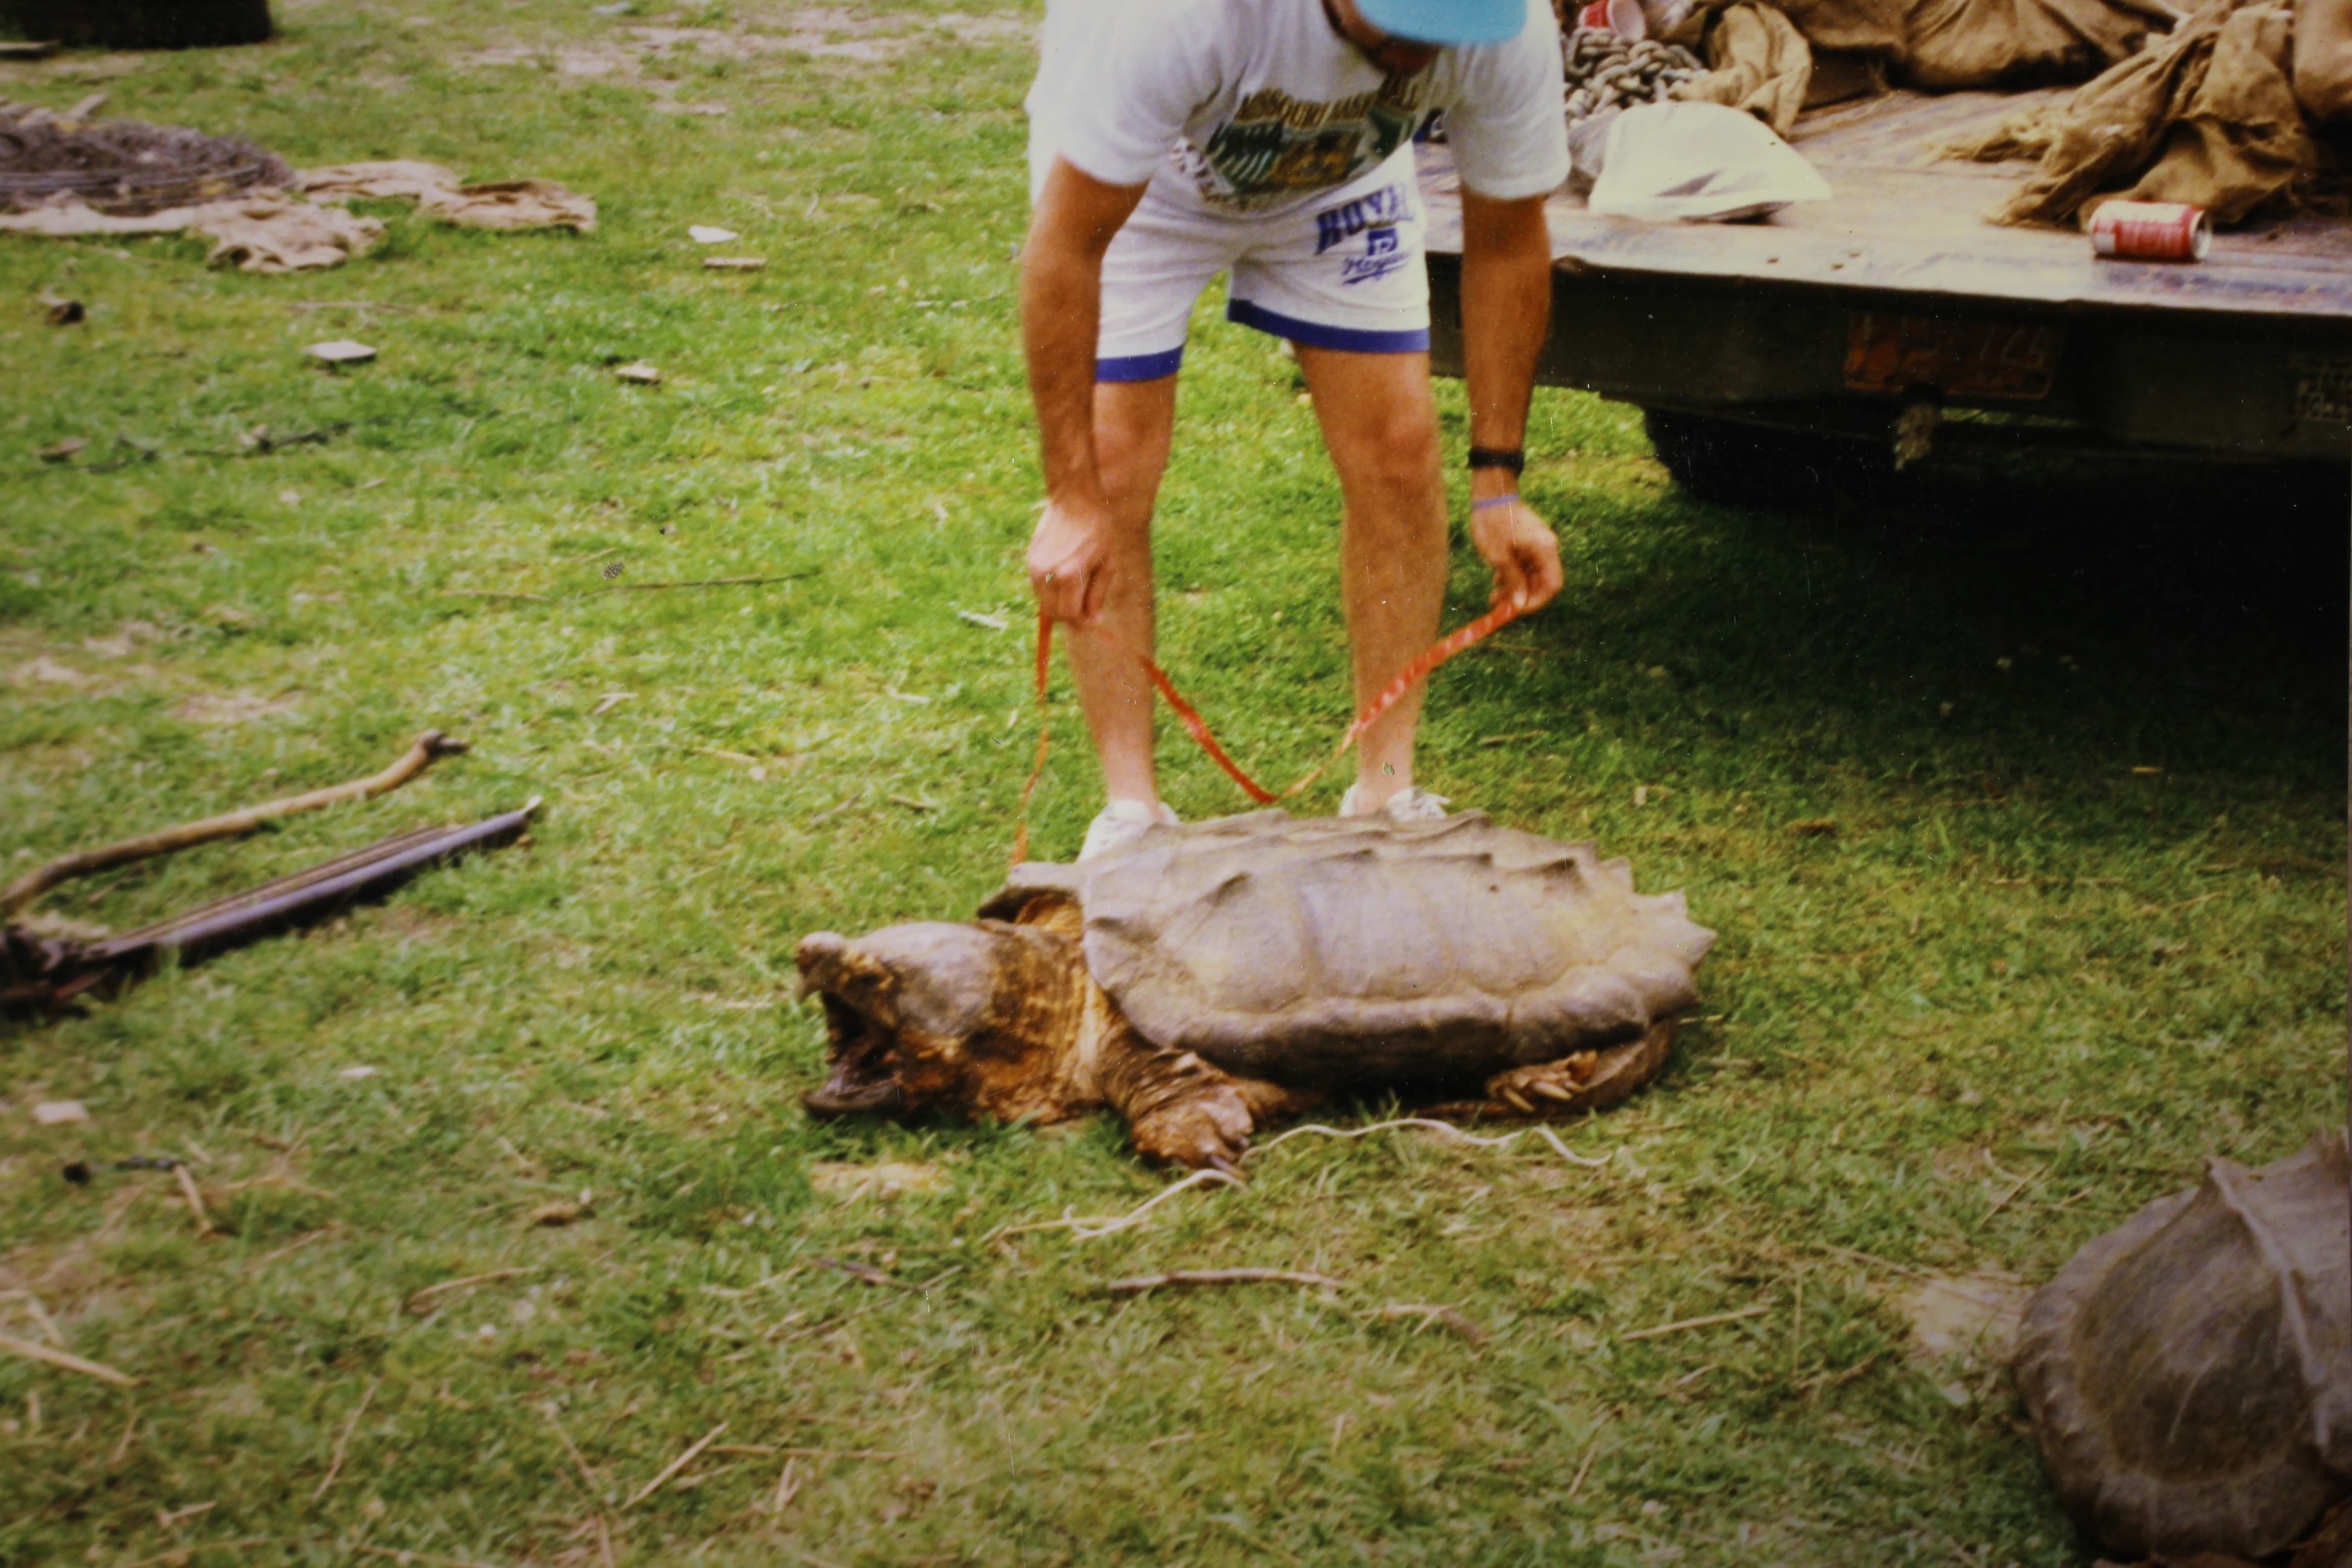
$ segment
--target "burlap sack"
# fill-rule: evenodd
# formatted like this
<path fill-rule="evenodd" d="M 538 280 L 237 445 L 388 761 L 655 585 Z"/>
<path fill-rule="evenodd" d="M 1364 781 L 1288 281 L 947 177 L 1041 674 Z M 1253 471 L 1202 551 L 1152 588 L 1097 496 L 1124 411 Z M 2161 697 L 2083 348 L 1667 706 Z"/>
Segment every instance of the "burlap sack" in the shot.
<path fill-rule="evenodd" d="M 212 266 L 236 265 L 243 271 L 278 273 L 332 268 L 375 247 L 385 236 L 383 224 L 332 207 L 320 207 L 287 198 L 275 192 L 262 192 L 238 200 L 211 204 L 192 210 L 186 229 L 216 242 L 205 260 Z"/>
<path fill-rule="evenodd" d="M 2160 0 L 1780 0 L 1806 38 L 1817 47 L 1873 52 L 1886 58 L 1897 79 L 1908 85 L 1937 90 L 2085 79 L 2136 53 L 2150 33 L 2169 28 L 2178 14 Z"/>
<path fill-rule="evenodd" d="M 2165 0 L 1770 0 L 1811 48 L 1884 60 L 1894 80 L 1931 91 L 2085 79 L 2134 55 L 2150 35 L 2169 29 L 2179 15 Z M 1711 68 L 1737 73 L 1704 89 L 1707 101 L 1738 102 L 1761 91 L 1766 97 L 1759 113 L 1777 106 L 1780 78 L 1790 73 L 1787 44 L 1767 22 L 1735 20 L 1740 12 L 1756 10 L 1756 0 L 1730 0 L 1716 16 L 1676 29 L 1693 35 L 1705 26 Z"/>
<path fill-rule="evenodd" d="M 2352 120 L 2352 0 L 2297 0 L 2291 79 L 2297 100 L 2310 120 L 2319 123 Z"/>
<path fill-rule="evenodd" d="M 456 174 L 439 165 L 414 161 L 385 161 L 300 171 L 295 177 L 299 188 L 320 202 L 343 202 L 358 198 L 414 198 L 424 213 L 453 225 L 498 230 L 568 226 L 583 233 L 594 230 L 598 216 L 594 199 L 551 181 L 528 179 L 461 185 Z"/>
<path fill-rule="evenodd" d="M 1738 0 L 1718 10 L 1706 25 L 1705 47 L 1709 73 L 1674 89 L 1675 99 L 1722 104 L 1753 113 L 1785 139 L 1805 105 L 1813 71 L 1812 55 L 1805 38 L 1783 11 L 1751 0 Z"/>
<path fill-rule="evenodd" d="M 2053 117 L 2011 121 L 1978 144 L 1947 150 L 1948 154 L 1988 160 L 2038 153 L 2041 166 L 2029 183 L 1989 216 L 2003 224 L 2063 223 L 2086 216 L 2099 199 L 2118 195 L 2139 200 L 2186 202 L 2206 208 L 2216 223 L 2231 223 L 2316 172 L 2319 153 L 2305 126 L 2288 74 L 2292 33 L 2290 13 L 2263 0 L 2212 0 L 2165 39 L 2085 85 Z"/>

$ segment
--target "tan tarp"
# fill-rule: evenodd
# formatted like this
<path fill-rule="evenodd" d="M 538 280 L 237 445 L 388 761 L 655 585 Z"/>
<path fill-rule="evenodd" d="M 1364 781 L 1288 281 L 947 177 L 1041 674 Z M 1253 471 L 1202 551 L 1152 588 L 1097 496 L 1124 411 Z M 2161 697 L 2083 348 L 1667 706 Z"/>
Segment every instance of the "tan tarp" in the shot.
<path fill-rule="evenodd" d="M 130 236 L 184 231 L 195 208 L 182 206 L 145 215 L 123 216 L 103 214 L 78 200 L 52 200 L 22 213 L 0 213 L 0 232 L 16 232 L 49 237 L 75 237 L 92 235 Z"/>
<path fill-rule="evenodd" d="M 416 161 L 383 161 L 301 171 L 296 174 L 297 186 L 318 201 L 337 203 L 361 198 L 414 198 L 423 212 L 454 225 L 496 230 L 570 227 L 583 233 L 595 229 L 597 217 L 595 201 L 552 181 L 529 179 L 462 184 L 454 173 L 439 165 Z"/>
<path fill-rule="evenodd" d="M 1718 10 L 1707 23 L 1705 40 L 1708 74 L 1675 89 L 1675 99 L 1720 103 L 1755 114 L 1785 139 L 1805 105 L 1813 70 L 1812 54 L 1803 35 L 1781 10 L 1749 0 L 1740 0 Z"/>
<path fill-rule="evenodd" d="M 1815 47 L 1881 54 L 1906 85 L 1937 90 L 2087 78 L 2134 54 L 2151 32 L 2164 32 L 2179 14 L 2160 0 L 1780 0 L 1783 9 Z"/>
<path fill-rule="evenodd" d="M 1769 9 L 1757 0 L 1732 0 L 1678 26 L 1668 37 L 1680 43 L 1704 34 L 1711 77 L 1679 94 L 1750 108 L 1786 133 L 1779 116 L 1785 100 L 1802 103 L 1809 73 L 1794 65 L 1791 46 L 1841 54 L 1883 60 L 1892 77 L 1906 85 L 1938 90 L 2086 79 L 2134 55 L 2151 33 L 2162 34 L 2179 15 L 2163 0 L 1771 0 Z M 1794 38 L 1778 22 L 1793 24 Z"/>
<path fill-rule="evenodd" d="M 593 198 L 574 193 L 556 182 L 528 179 L 472 184 L 444 192 L 428 193 L 419 198 L 420 209 L 442 220 L 461 226 L 499 230 L 565 226 L 585 233 L 596 228 L 596 207 Z"/>
<path fill-rule="evenodd" d="M 2352 0 L 2297 0 L 2292 77 L 2295 96 L 2310 121 L 2324 123 L 2352 119 Z"/>
<path fill-rule="evenodd" d="M 2234 222 L 2315 174 L 2319 157 L 2289 80 L 2293 16 L 2286 7 L 2259 0 L 2213 0 L 2168 37 L 2080 89 L 2061 110 L 2038 120 L 2012 121 L 1983 142 L 1947 151 L 1984 161 L 2038 155 L 2042 165 L 2026 185 L 1989 216 L 2000 224 L 2062 223 L 2084 217 L 2105 197 L 2188 203 L 2205 208 L 2216 223 Z"/>
<path fill-rule="evenodd" d="M 100 235 L 130 236 L 174 232 L 195 233 L 216 242 L 206 262 L 264 274 L 331 268 L 373 248 L 385 235 L 383 224 L 333 208 L 320 208 L 271 191 L 259 191 L 236 198 L 133 216 L 102 214 L 78 201 L 51 203 L 26 213 L 0 216 L 0 230 L 56 237 Z"/>
<path fill-rule="evenodd" d="M 217 267 L 233 263 L 244 271 L 276 273 L 331 268 L 373 248 L 385 237 L 384 225 L 373 219 L 357 216 L 337 208 L 316 206 L 272 193 L 259 193 L 249 197 L 212 204 L 194 210 L 187 230 L 216 241 L 206 264 Z"/>
<path fill-rule="evenodd" d="M 339 203 L 355 199 L 415 199 L 429 190 L 455 188 L 461 183 L 456 174 L 443 166 L 419 161 L 398 160 L 358 163 L 295 172 L 294 187 L 319 203 Z"/>

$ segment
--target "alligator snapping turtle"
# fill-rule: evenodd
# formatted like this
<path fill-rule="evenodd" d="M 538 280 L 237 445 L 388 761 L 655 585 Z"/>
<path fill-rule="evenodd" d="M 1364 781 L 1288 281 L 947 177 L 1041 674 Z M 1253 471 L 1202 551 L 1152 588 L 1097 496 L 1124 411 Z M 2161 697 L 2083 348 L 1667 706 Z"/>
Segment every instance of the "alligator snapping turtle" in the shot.
<path fill-rule="evenodd" d="M 2083 1248 L 2026 1307 L 2013 1365 L 2038 1440 L 2063 1502 L 2079 1524 L 2116 1555 L 2184 1557 L 2208 1552 L 2257 1559 L 2294 1542 L 2331 1502 L 2352 1490 L 2352 1163 L 2343 1129 L 2323 1132 L 2300 1152 L 2257 1171 L 2215 1157 L 2201 1185 L 2158 1199 Z"/>
<path fill-rule="evenodd" d="M 796 947 L 802 993 L 822 997 L 830 1043 L 830 1080 L 803 1100 L 818 1115 L 955 1110 L 1007 1121 L 1060 1121 L 1107 1103 L 1127 1118 L 1135 1145 L 1147 1158 L 1230 1169 L 1255 1124 L 1340 1093 L 1389 1089 L 1460 1099 L 1433 1108 L 1438 1114 L 1520 1117 L 1606 1108 L 1655 1077 L 1670 1047 L 1674 1016 L 1695 1002 L 1693 972 L 1714 936 L 1687 919 L 1682 894 L 1636 895 L 1626 861 L 1491 824 L 1480 812 L 1404 825 L 1383 816 L 1294 820 L 1279 810 L 1152 829 L 1120 851 L 1076 865 L 1024 864 L 969 922 L 894 925 L 856 940 L 815 932 Z"/>

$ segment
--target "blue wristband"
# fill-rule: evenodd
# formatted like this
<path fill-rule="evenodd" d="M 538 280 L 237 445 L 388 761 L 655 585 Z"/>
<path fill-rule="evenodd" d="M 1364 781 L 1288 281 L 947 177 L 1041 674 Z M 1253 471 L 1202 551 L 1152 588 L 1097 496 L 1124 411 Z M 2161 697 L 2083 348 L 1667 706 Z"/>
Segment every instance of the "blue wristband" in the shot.
<path fill-rule="evenodd" d="M 1521 498 L 1516 491 L 1507 494 L 1474 500 L 1471 504 L 1471 511 L 1475 511 L 1492 507 L 1517 503 Z"/>

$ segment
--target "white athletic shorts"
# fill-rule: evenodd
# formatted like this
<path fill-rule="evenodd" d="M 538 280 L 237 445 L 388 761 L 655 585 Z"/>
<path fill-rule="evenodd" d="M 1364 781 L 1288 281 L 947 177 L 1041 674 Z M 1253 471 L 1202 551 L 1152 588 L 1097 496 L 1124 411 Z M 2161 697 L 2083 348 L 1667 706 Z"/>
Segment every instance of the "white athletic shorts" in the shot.
<path fill-rule="evenodd" d="M 1365 353 L 1423 353 L 1429 347 L 1428 285 L 1423 259 L 1425 222 L 1410 142 L 1370 173 L 1322 197 L 1273 216 L 1227 213 L 1207 206 L 1165 167 L 1148 185 L 1143 199 L 1108 248 L 1103 266 L 1097 381 L 1139 383 L 1175 374 L 1180 365 L 1191 312 L 1202 289 L 1218 271 L 1229 271 L 1227 319 L 1307 346 Z M 1031 150 L 1033 200 L 1053 160 L 1052 150 L 1034 142 Z"/>

